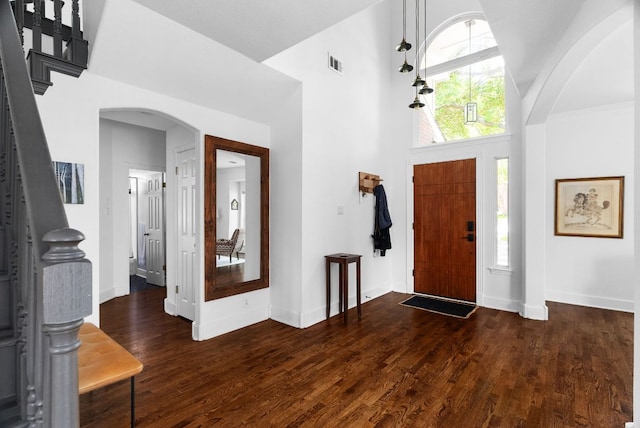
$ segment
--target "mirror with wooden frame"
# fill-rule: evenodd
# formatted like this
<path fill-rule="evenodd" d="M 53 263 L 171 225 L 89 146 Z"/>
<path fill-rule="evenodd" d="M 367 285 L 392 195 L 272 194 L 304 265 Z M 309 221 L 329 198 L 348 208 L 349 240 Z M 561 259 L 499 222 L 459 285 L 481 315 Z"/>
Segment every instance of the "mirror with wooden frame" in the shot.
<path fill-rule="evenodd" d="M 217 299 L 268 287 L 269 283 L 269 149 L 222 138 L 206 135 L 205 140 L 204 206 L 205 272 L 205 301 Z"/>

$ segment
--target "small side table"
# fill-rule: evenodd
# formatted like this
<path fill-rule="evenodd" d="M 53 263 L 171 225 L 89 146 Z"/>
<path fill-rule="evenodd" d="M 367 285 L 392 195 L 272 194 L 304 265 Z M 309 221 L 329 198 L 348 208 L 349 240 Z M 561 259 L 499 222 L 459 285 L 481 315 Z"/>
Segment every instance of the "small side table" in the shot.
<path fill-rule="evenodd" d="M 84 323 L 81 327 L 78 335 L 81 345 L 78 349 L 78 373 L 79 395 L 130 377 L 130 427 L 135 427 L 135 388 L 134 379 L 143 369 L 143 364 L 118 343 L 96 326 L 90 323 Z"/>
<path fill-rule="evenodd" d="M 356 262 L 356 270 L 357 286 L 356 295 L 358 319 L 361 319 L 361 255 L 339 253 L 325 256 L 326 266 L 326 317 L 328 320 L 330 313 L 330 305 L 331 301 L 330 296 L 331 285 L 330 266 L 331 263 L 338 263 L 339 267 L 339 313 L 344 312 L 344 323 L 347 323 L 348 317 L 348 267 L 349 263 Z"/>

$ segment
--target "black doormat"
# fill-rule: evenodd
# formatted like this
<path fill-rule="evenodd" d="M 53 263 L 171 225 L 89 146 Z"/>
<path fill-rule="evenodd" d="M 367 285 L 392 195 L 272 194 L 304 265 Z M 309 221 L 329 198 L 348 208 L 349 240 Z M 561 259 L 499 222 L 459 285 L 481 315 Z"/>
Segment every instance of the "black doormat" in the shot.
<path fill-rule="evenodd" d="M 432 312 L 451 316 L 466 319 L 476 310 L 477 306 L 470 303 L 463 303 L 447 300 L 426 296 L 421 296 L 415 295 L 400 303 L 401 305 L 424 310 Z"/>

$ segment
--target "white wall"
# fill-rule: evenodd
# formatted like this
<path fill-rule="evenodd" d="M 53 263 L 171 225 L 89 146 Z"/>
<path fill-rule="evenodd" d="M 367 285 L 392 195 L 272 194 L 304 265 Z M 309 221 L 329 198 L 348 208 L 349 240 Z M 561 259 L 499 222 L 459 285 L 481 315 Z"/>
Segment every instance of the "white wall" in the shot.
<path fill-rule="evenodd" d="M 403 196 L 404 182 L 399 187 L 390 176 L 394 165 L 389 154 L 395 150 L 396 142 L 390 139 L 388 109 L 390 75 L 388 65 L 390 60 L 389 3 L 385 2 L 356 15 L 268 60 L 267 64 L 303 82 L 303 122 L 301 212 L 302 221 L 301 294 L 300 326 L 305 327 L 325 319 L 325 255 L 340 252 L 363 254 L 362 265 L 363 302 L 391 290 L 393 285 L 391 267 L 394 261 L 401 262 L 404 252 L 401 245 L 396 246 L 395 238 L 405 230 L 395 225 L 391 228 L 393 249 L 384 257 L 374 257 L 372 241 L 374 197 L 370 195 L 363 199 L 358 190 L 358 171 L 365 171 L 383 176 L 393 220 L 403 222 Z M 328 68 L 328 52 L 343 62 L 345 73 L 341 76 Z M 333 313 L 337 313 L 337 269 L 333 266 Z M 351 305 L 355 304 L 355 267 L 350 268 Z"/>
<path fill-rule="evenodd" d="M 302 117 L 302 85 L 298 84 L 294 92 L 282 99 L 272 129 L 272 147 L 270 153 L 270 237 L 269 241 L 270 275 L 271 318 L 289 325 L 302 327 L 302 293 L 301 286 L 302 268 L 301 264 L 302 252 Z"/>
<path fill-rule="evenodd" d="M 640 93 L 640 4 L 634 3 L 633 21 L 634 53 L 634 66 L 635 86 L 634 91 L 635 95 L 634 110 L 635 123 L 634 128 L 634 140 L 635 142 L 633 154 L 635 171 L 640 171 L 640 127 L 640 97 L 638 96 Z M 633 408 L 634 420 L 640 420 L 640 316 L 634 316 L 634 345 Z M 635 268 L 633 284 L 634 292 L 634 311 L 640 310 L 640 216 L 635 215 L 637 204 L 634 205 L 634 238 Z M 634 175 L 634 199 L 640 201 L 640 173 Z"/>
<path fill-rule="evenodd" d="M 283 85 L 277 111 L 270 114 L 272 127 L 202 106 L 98 76 L 89 69 L 78 79 L 56 74 L 54 86 L 38 100 L 54 158 L 86 164 L 86 204 L 66 207 L 70 223 L 88 236 L 82 246 L 94 267 L 94 322 L 98 322 L 98 297 L 100 289 L 102 251 L 114 252 L 112 248 L 104 249 L 100 237 L 101 224 L 96 221 L 108 207 L 99 203 L 100 192 L 112 192 L 107 183 L 98 183 L 99 159 L 110 154 L 106 148 L 101 151 L 98 120 L 100 109 L 130 109 L 154 111 L 187 125 L 188 130 L 180 127 L 167 131 L 167 165 L 174 165 L 173 153 L 180 144 L 194 144 L 199 165 L 203 167 L 203 135 L 209 134 L 271 148 L 271 288 L 198 305 L 193 333 L 194 339 L 208 338 L 270 317 L 302 328 L 324 319 L 324 255 L 343 251 L 363 254 L 363 295 L 366 300 L 391 290 L 410 291 L 408 262 L 411 232 L 408 226 L 407 171 L 415 131 L 414 114 L 406 105 L 414 98 L 407 76 L 395 72 L 400 59 L 393 49 L 400 34 L 401 4 L 389 0 L 344 21 L 266 62 L 303 83 L 297 84 L 292 79 Z M 547 228 L 548 188 L 546 144 L 535 145 L 547 137 L 544 124 L 534 123 L 526 130 L 527 181 L 527 224 L 520 218 L 515 219 L 532 236 Z M 358 170 L 382 175 L 394 223 L 391 233 L 393 247 L 384 258 L 373 256 L 371 237 L 373 226 L 373 197 L 361 198 L 357 186 Z M 115 54 L 99 56 L 103 72 L 114 65 L 132 81 L 139 69 L 132 64 L 121 64 L 115 56 L 120 47 L 116 36 L 100 38 L 100 30 L 94 49 Z M 459 13 L 480 9 L 476 0 L 462 0 L 429 6 L 429 30 Z M 528 248 L 529 273 L 542 268 L 542 274 L 528 278 L 545 282 L 546 247 L 544 239 Z M 148 26 L 171 34 L 178 25 L 158 18 L 148 10 L 136 7 Z M 519 290 L 502 284 L 486 295 L 492 298 L 516 299 Z M 537 304 L 544 301 L 544 287 L 533 288 L 522 290 L 523 299 Z M 327 52 L 344 61 L 344 76 L 339 76 L 327 68 Z M 164 74 L 163 58 L 144 58 L 144 65 Z M 168 254 L 167 280 L 175 282 L 175 255 Z M 224 59 L 224 52 L 214 58 L 198 58 L 214 70 Z M 224 105 L 228 92 L 209 91 L 216 105 Z M 175 305 L 175 295 L 168 286 L 165 307 L 169 313 Z M 202 208 L 203 188 L 199 177 L 198 213 Z M 520 148 L 516 137 L 510 150 L 516 157 Z M 193 35 L 181 28 L 181 43 Z M 179 66 L 189 69 L 190 61 L 182 61 Z M 202 215 L 198 224 L 200 235 L 204 225 Z M 203 269 L 199 268 L 200 284 L 204 283 Z M 175 82 L 175 76 L 166 76 L 165 82 Z M 355 278 L 352 271 L 349 279 L 353 288 Z M 175 237 L 167 236 L 167 243 L 175 242 Z M 199 43 L 209 43 L 194 35 Z M 176 197 L 168 191 L 168 201 Z M 334 297 L 337 278 L 334 271 Z M 168 185 L 175 179 L 169 174 Z"/>
<path fill-rule="evenodd" d="M 414 97 L 413 88 L 409 85 L 413 78 L 395 71 L 403 59 L 401 54 L 393 52 L 391 65 L 392 87 L 390 117 L 390 129 L 396 149 L 402 161 L 402 166 L 391 171 L 395 180 L 402 183 L 402 191 L 405 195 L 403 203 L 406 207 L 403 223 L 405 234 L 402 238 L 405 248 L 404 265 L 394 264 L 393 275 L 398 285 L 395 289 L 402 292 L 413 292 L 413 231 L 410 225 L 413 220 L 412 169 L 414 164 L 438 162 L 460 159 L 475 158 L 477 162 L 478 249 L 477 270 L 477 303 L 482 306 L 511 311 L 519 311 L 522 298 L 522 285 L 524 272 L 522 262 L 523 228 L 522 196 L 522 161 L 521 148 L 522 136 L 520 118 L 520 98 L 507 70 L 506 83 L 507 135 L 468 141 L 418 147 L 418 114 L 407 107 Z M 493 238 L 495 234 L 495 158 L 508 157 L 510 168 L 509 184 L 510 192 L 510 243 L 510 265 L 508 270 L 494 268 Z M 427 33 L 436 32 L 461 15 L 482 11 L 476 0 L 461 0 L 450 2 L 430 2 L 427 6 Z M 402 4 L 393 4 L 393 33 L 402 35 Z M 408 40 L 413 44 L 415 35 L 411 24 L 407 27 Z M 409 23 L 414 23 L 414 11 L 410 6 L 406 15 Z"/>
<path fill-rule="evenodd" d="M 129 293 L 129 239 L 123 225 L 128 224 L 129 214 L 128 206 L 129 168 L 161 171 L 165 171 L 165 132 L 104 119 L 100 119 L 100 197 L 100 264 L 103 268 L 100 272 L 100 303 Z"/>
<path fill-rule="evenodd" d="M 217 222 L 216 233 L 218 239 L 229 239 L 237 226 L 237 220 L 230 217 L 240 212 L 238 211 L 231 211 L 230 204 L 232 199 L 240 200 L 238 189 L 238 182 L 246 180 L 245 166 L 232 168 L 221 168 L 217 170 L 217 175 L 216 184 L 217 188 L 216 192 Z"/>
<path fill-rule="evenodd" d="M 86 70 L 79 79 L 56 74 L 54 85 L 48 90 L 46 96 L 38 97 L 39 107 L 53 158 L 85 164 L 85 181 L 86 197 L 84 205 L 65 205 L 70 224 L 85 234 L 87 238 L 81 245 L 93 265 L 93 313 L 87 320 L 99 324 L 99 302 L 103 281 L 107 290 L 112 282 L 102 276 L 111 266 L 101 266 L 103 251 L 113 254 L 117 251 L 109 245 L 108 237 L 99 235 L 103 224 L 98 220 L 108 207 L 100 204 L 100 192 L 110 191 L 99 180 L 100 156 L 109 156 L 108 149 L 101 152 L 99 118 L 101 110 L 133 109 L 154 112 L 173 118 L 180 123 L 189 124 L 189 130 L 169 131 L 166 138 L 169 169 L 173 169 L 175 165 L 174 150 L 180 144 L 196 145 L 196 154 L 201 170 L 203 166 L 203 142 L 205 133 L 235 140 L 268 147 L 270 143 L 270 127 L 207 108 L 100 77 Z M 201 304 L 197 310 L 193 337 L 200 340 L 269 318 L 269 293 L 255 292 L 260 298 L 248 297 L 248 305 L 243 297 L 235 296 Z M 167 253 L 167 278 L 175 282 L 175 254 Z M 174 287 L 168 286 L 165 307 L 170 313 L 175 306 Z M 203 194 L 202 183 L 199 179 L 200 192 L 197 209 L 201 210 Z M 202 301 L 203 270 L 199 269 L 201 287 L 196 291 Z M 175 202 L 175 195 L 168 190 L 168 203 Z M 168 186 L 175 185 L 175 178 L 169 173 Z M 203 230 L 203 216 L 199 215 L 198 229 Z M 175 236 L 168 236 L 168 245 L 175 244 Z M 167 222 L 175 221 L 173 214 L 167 213 Z M 203 245 L 202 238 L 197 244 L 200 249 Z M 201 253 L 200 266 L 204 262 Z M 116 206 L 108 209 L 123 209 Z M 103 244 L 101 238 L 107 239 Z"/>
<path fill-rule="evenodd" d="M 548 237 L 545 255 L 545 295 L 547 300 L 633 312 L 634 238 L 634 137 L 634 108 L 632 103 L 628 103 L 553 115 L 546 122 L 546 176 L 545 183 L 548 207 L 554 208 L 555 179 L 588 177 L 625 176 L 624 223 L 624 239 L 554 236 L 554 209 L 545 210 L 546 228 L 544 232 Z"/>
<path fill-rule="evenodd" d="M 633 226 L 628 220 L 633 214 L 633 109 L 632 105 L 598 105 L 599 100 L 591 96 L 587 101 L 592 108 L 553 114 L 553 109 L 559 105 L 576 105 L 575 93 L 570 103 L 563 102 L 564 92 L 574 75 L 588 75 L 588 65 L 594 61 L 585 61 L 614 31 L 630 19 L 630 8 L 621 5 L 596 19 L 599 5 L 594 2 L 582 8 L 563 37 L 554 47 L 554 51 L 524 98 L 523 116 L 525 123 L 524 155 L 526 160 L 525 169 L 525 262 L 526 268 L 524 312 L 530 311 L 533 318 L 547 318 L 546 307 L 540 309 L 545 299 L 574 304 L 595 306 L 620 310 L 632 310 L 633 247 L 629 233 L 633 234 Z M 553 233 L 555 186 L 554 179 L 605 176 L 625 175 L 625 239 L 556 237 Z M 618 55 L 629 55 L 621 50 Z"/>

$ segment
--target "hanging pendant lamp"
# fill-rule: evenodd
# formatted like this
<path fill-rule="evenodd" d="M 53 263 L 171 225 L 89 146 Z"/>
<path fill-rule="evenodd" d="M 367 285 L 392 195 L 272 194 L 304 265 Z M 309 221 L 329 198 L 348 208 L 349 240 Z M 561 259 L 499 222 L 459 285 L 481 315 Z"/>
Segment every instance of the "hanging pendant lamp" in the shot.
<path fill-rule="evenodd" d="M 425 68 L 426 70 L 426 65 L 427 43 L 427 14 L 426 12 L 427 0 L 425 0 L 424 9 L 424 56 L 423 56 L 425 64 Z M 425 78 L 424 82 L 421 89 L 417 92 L 421 95 L 424 95 L 433 93 L 433 89 L 429 86 Z"/>
<path fill-rule="evenodd" d="M 400 44 L 396 46 L 396 50 L 399 52 L 403 52 L 407 51 L 411 49 L 412 45 L 406 41 L 406 0 L 403 0 L 403 36 L 402 40 Z"/>
<path fill-rule="evenodd" d="M 402 73 L 407 73 L 412 71 L 414 67 L 407 62 L 406 57 L 405 60 L 403 64 L 399 67 L 398 71 Z"/>
<path fill-rule="evenodd" d="M 421 87 L 425 85 L 426 83 L 426 81 L 422 79 L 418 73 L 412 84 L 412 86 L 417 87 Z"/>
<path fill-rule="evenodd" d="M 471 65 L 469 65 L 469 71 L 468 75 L 469 83 L 469 92 L 468 101 L 465 107 L 464 114 L 465 120 L 465 124 L 469 124 L 477 122 L 477 103 L 471 101 L 472 97 L 472 82 Z M 467 21 L 468 31 L 469 36 L 468 43 L 469 50 L 468 54 L 471 54 L 471 41 L 472 37 L 471 30 L 471 26 L 475 24 L 475 21 L 471 19 L 472 20 Z"/>
<path fill-rule="evenodd" d="M 415 57 L 416 71 L 416 75 L 414 80 L 412 86 L 416 87 L 420 87 L 424 85 L 425 81 L 421 78 L 419 72 L 419 68 L 420 68 L 418 63 L 419 59 L 419 23 L 420 19 L 419 12 L 419 1 L 421 0 L 416 0 L 416 53 Z"/>
<path fill-rule="evenodd" d="M 425 104 L 420 100 L 418 95 L 417 94 L 414 100 L 409 106 L 410 108 L 415 109 L 419 109 L 425 106 Z"/>
<path fill-rule="evenodd" d="M 433 88 L 429 87 L 427 82 L 425 80 L 425 83 L 423 87 L 419 90 L 419 94 L 422 95 L 427 95 L 433 93 Z"/>
<path fill-rule="evenodd" d="M 412 45 L 406 41 L 406 0 L 403 0 L 403 38 L 400 44 L 395 49 L 400 52 L 404 52 L 404 63 L 397 70 L 402 73 L 407 73 L 413 71 L 413 66 L 408 63 L 407 60 L 406 52 L 411 49 Z"/>

